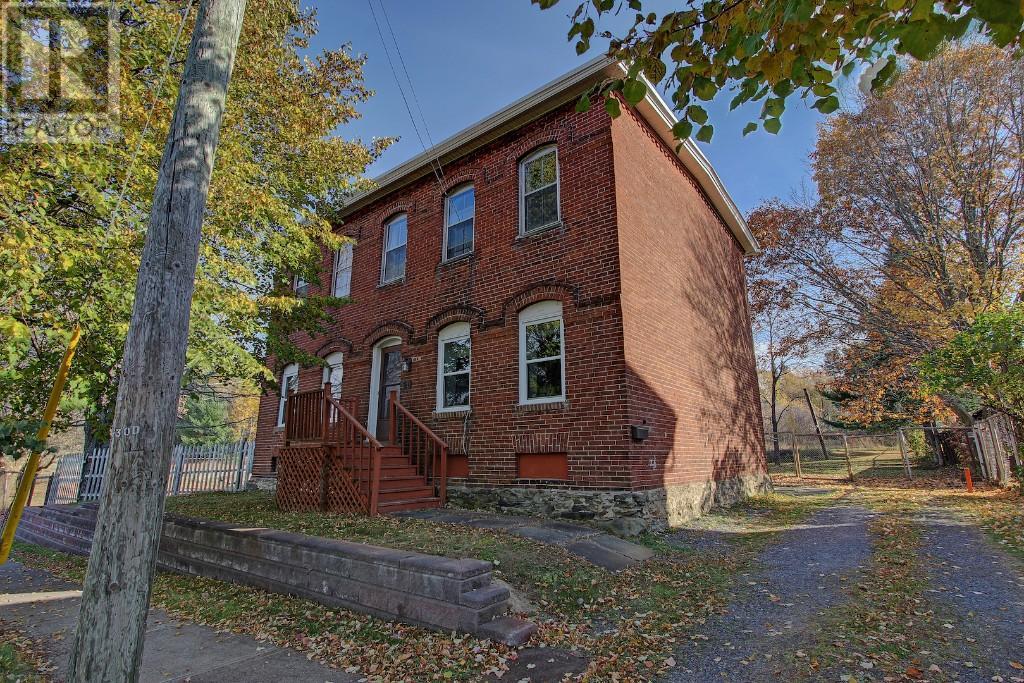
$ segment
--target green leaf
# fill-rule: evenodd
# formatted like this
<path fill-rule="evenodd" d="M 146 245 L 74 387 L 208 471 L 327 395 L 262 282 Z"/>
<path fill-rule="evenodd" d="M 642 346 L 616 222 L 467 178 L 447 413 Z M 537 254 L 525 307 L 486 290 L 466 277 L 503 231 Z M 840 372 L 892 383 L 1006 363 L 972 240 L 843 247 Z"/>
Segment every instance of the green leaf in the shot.
<path fill-rule="evenodd" d="M 696 139 L 702 142 L 710 143 L 713 137 L 714 129 L 711 124 L 701 126 L 696 135 Z"/>
<path fill-rule="evenodd" d="M 708 119 L 708 115 L 705 109 L 698 105 L 691 105 L 686 111 L 687 117 L 692 121 L 698 124 L 702 124 L 706 123 Z"/>
<path fill-rule="evenodd" d="M 774 94 L 781 98 L 785 98 L 793 92 L 793 83 L 788 79 L 784 79 L 776 83 L 772 90 Z"/>
<path fill-rule="evenodd" d="M 742 132 L 743 136 L 745 136 L 752 132 L 756 131 L 758 127 L 757 123 L 751 122 L 747 123 Z"/>
<path fill-rule="evenodd" d="M 772 134 L 776 134 L 780 131 L 781 127 L 781 120 L 777 118 L 769 118 L 764 121 L 763 126 L 764 130 Z"/>
<path fill-rule="evenodd" d="M 677 139 L 684 140 L 690 137 L 693 129 L 693 124 L 688 120 L 683 119 L 675 124 L 672 129 L 673 136 Z"/>
<path fill-rule="evenodd" d="M 613 118 L 617 118 L 621 113 L 621 108 L 618 99 L 612 96 L 607 96 L 604 102 L 604 106 L 607 113 Z"/>
<path fill-rule="evenodd" d="M 584 93 L 578 101 L 576 105 L 576 112 L 580 113 L 584 113 L 589 111 L 592 103 L 589 94 Z"/>
<path fill-rule="evenodd" d="M 770 98 L 764 102 L 763 115 L 766 116 L 777 118 L 781 116 L 785 109 L 785 100 L 778 98 Z"/>
<path fill-rule="evenodd" d="M 838 110 L 840 103 L 838 99 L 835 95 L 832 95 L 827 97 L 818 99 L 812 106 L 823 114 L 829 114 Z"/>
<path fill-rule="evenodd" d="M 632 105 L 637 105 L 643 100 L 647 93 L 647 86 L 643 81 L 636 79 L 630 79 L 625 81 L 622 91 L 624 98 Z"/>
<path fill-rule="evenodd" d="M 702 77 L 695 77 L 692 89 L 695 95 L 700 99 L 705 101 L 709 101 L 713 99 L 717 93 L 718 87 L 714 82 L 709 79 Z"/>

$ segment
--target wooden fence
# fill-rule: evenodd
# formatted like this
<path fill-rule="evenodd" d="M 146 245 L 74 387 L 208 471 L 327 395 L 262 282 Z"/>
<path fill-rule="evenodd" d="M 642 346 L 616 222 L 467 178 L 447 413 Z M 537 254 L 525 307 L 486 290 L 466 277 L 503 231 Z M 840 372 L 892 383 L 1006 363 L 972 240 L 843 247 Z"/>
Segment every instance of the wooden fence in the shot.
<path fill-rule="evenodd" d="M 1004 486 L 1010 485 L 1014 470 L 1023 465 L 1013 421 L 1005 415 L 998 414 L 975 422 L 971 427 L 929 427 L 909 426 L 885 433 L 809 432 L 805 433 L 783 432 L 765 434 L 765 442 L 770 472 L 777 474 L 853 480 L 859 477 L 875 477 L 900 476 L 911 479 L 918 470 L 935 469 L 950 461 L 947 451 L 958 457 L 962 465 L 970 464 L 979 478 Z M 918 453 L 911 446 L 911 436 L 924 433 L 924 439 L 918 439 Z"/>
<path fill-rule="evenodd" d="M 167 487 L 167 495 L 175 495 L 204 492 L 240 491 L 245 489 L 251 475 L 254 450 L 254 441 L 199 446 L 176 446 L 173 452 Z M 67 455 L 60 458 L 47 486 L 46 504 L 64 504 L 97 500 L 101 492 L 109 455 L 109 448 L 99 448 L 88 454 Z"/>

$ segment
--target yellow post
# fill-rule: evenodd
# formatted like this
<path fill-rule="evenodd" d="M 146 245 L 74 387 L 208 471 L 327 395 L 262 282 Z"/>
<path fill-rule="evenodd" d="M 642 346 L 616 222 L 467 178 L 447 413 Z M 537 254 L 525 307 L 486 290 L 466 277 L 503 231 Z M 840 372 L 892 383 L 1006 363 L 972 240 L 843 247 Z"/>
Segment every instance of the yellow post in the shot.
<path fill-rule="evenodd" d="M 7 562 L 14 539 L 16 529 L 28 500 L 37 473 L 42 447 L 30 455 L 24 471 L 13 503 L 5 522 L 0 543 L 0 564 Z M 58 371 L 43 417 L 43 422 L 37 434 L 37 439 L 44 447 L 49 432 L 50 426 L 56 413 L 75 350 L 79 342 L 81 331 L 80 326 L 76 325 Z"/>

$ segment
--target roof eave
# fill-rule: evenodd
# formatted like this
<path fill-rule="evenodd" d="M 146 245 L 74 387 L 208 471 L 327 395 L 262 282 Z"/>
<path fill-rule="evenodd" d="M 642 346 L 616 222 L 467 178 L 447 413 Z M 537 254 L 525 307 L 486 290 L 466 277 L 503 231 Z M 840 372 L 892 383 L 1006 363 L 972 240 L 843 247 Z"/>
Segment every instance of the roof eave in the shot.
<path fill-rule="evenodd" d="M 546 84 L 495 113 L 468 127 L 375 179 L 376 187 L 352 197 L 342 210 L 341 217 L 349 215 L 433 172 L 434 164 L 446 165 L 480 148 L 507 133 L 577 98 L 601 78 L 620 78 L 626 71 L 625 65 L 607 57 L 599 57 Z M 759 250 L 757 242 L 724 185 L 706 157 L 692 140 L 688 139 L 678 148 L 671 131 L 677 120 L 669 105 L 662 99 L 653 85 L 647 82 L 647 96 L 635 107 L 696 179 L 747 255 L 756 254 Z"/>

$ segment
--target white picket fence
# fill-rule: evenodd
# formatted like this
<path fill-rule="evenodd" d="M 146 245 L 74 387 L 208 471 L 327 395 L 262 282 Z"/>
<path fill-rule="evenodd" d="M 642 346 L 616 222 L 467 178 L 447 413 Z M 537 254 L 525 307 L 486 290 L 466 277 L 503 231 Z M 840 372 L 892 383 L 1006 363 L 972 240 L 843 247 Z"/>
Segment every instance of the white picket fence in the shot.
<path fill-rule="evenodd" d="M 176 446 L 173 452 L 167 487 L 167 495 L 175 495 L 203 492 L 227 492 L 244 490 L 251 475 L 254 451 L 254 441 L 199 446 Z M 109 448 L 99 448 L 88 454 L 67 455 L 60 458 L 50 479 L 46 499 L 46 504 L 63 504 L 92 501 L 99 498 L 109 456 Z"/>

